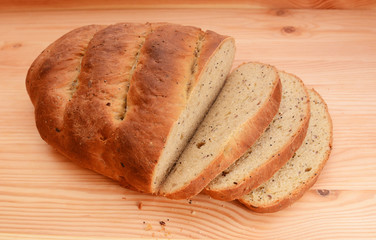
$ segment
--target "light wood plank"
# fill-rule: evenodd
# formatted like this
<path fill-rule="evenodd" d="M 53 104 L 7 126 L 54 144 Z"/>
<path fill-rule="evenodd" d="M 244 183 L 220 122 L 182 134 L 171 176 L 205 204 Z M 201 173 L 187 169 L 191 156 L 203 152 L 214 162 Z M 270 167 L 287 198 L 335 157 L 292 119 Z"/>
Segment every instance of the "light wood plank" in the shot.
<path fill-rule="evenodd" d="M 181 237 L 196 238 L 253 238 L 262 237 L 268 239 L 272 238 L 285 239 L 298 238 L 303 235 L 305 239 L 316 239 L 319 235 L 328 238 L 361 238 L 374 236 L 376 227 L 375 204 L 376 191 L 339 191 L 333 190 L 326 196 L 321 196 L 316 190 L 311 190 L 299 201 L 293 206 L 281 212 L 272 214 L 257 214 L 249 212 L 238 203 L 217 201 L 203 195 L 194 198 L 189 205 L 186 200 L 175 201 L 129 191 L 116 186 L 109 181 L 94 182 L 88 181 L 87 183 L 75 185 L 71 183 L 54 184 L 38 183 L 26 184 L 23 188 L 16 184 L 8 184 L 2 187 L 3 203 L 0 209 L 0 232 L 19 234 L 25 233 L 73 237 L 77 236 L 138 237 L 162 237 L 177 238 Z M 162 228 L 159 221 L 163 221 L 167 224 Z M 138 209 L 139 202 L 143 203 L 142 210 Z M 152 229 L 146 231 L 149 223 Z"/>
<path fill-rule="evenodd" d="M 20 0 L 16 1 L 8 0 L 2 0 L 2 5 L 0 5 L 0 10 L 12 10 L 23 11 L 32 9 L 43 10 L 70 9 L 98 9 L 145 8 L 195 8 L 199 7 L 204 8 L 250 8 L 288 8 L 299 9 L 303 8 L 314 9 L 375 9 L 376 3 L 374 0 L 358 0 L 352 1 L 330 0 L 313 0 L 309 1 L 299 0 L 271 0 L 267 1 L 257 0 L 234 0 L 230 1 L 224 0 L 178 0 L 161 0 L 157 1 L 149 0 L 130 0 L 126 1 L 116 0 L 83 0 L 79 1 L 69 0 L 62 1 L 42 0 Z"/>
<path fill-rule="evenodd" d="M 36 9 L 28 12 L 0 12 L 0 135 L 0 239 L 122 239 L 126 237 L 163 238 L 216 238 L 343 239 L 376 238 L 376 43 L 376 11 L 332 11 L 244 9 L 152 9 L 61 11 L 40 11 Z M 122 21 L 141 22 L 165 21 L 197 26 L 235 36 L 238 49 L 234 65 L 251 60 L 266 62 L 300 76 L 309 87 L 313 87 L 327 100 L 334 125 L 334 135 L 333 152 L 316 185 L 300 200 L 290 208 L 274 214 L 254 214 L 235 202 L 220 202 L 203 195 L 193 198 L 191 204 L 187 201 L 175 201 L 135 192 L 119 187 L 117 183 L 73 164 L 42 141 L 34 124 L 33 107 L 27 95 L 24 82 L 28 67 L 36 56 L 50 43 L 69 30 L 82 25 L 94 23 L 109 24 Z M 326 196 L 319 195 L 316 189 L 330 189 L 330 194 Z M 137 209 L 139 202 L 143 202 L 142 210 Z M 162 227 L 158 221 L 165 221 L 166 226 Z M 149 223 L 153 229 L 146 230 Z"/>

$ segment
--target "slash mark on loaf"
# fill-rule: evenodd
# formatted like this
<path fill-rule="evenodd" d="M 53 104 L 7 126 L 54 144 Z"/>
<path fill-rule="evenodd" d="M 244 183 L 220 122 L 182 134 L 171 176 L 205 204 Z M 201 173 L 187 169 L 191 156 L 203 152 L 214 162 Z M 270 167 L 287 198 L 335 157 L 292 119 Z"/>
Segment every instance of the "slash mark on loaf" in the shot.
<path fill-rule="evenodd" d="M 196 46 L 193 53 L 194 57 L 191 68 L 191 73 L 190 78 L 187 84 L 186 93 L 186 97 L 188 98 L 191 92 L 194 79 L 195 79 L 198 72 L 198 60 L 200 56 L 201 52 L 201 50 L 204 40 L 204 33 L 202 32 L 200 32 L 199 37 L 196 43 Z"/>
<path fill-rule="evenodd" d="M 124 120 L 125 116 L 127 112 L 127 99 L 128 93 L 130 86 L 130 82 L 137 67 L 139 62 L 140 54 L 141 56 L 141 51 L 144 45 L 146 39 L 149 34 L 152 33 L 152 29 L 150 25 L 150 24 L 147 25 L 150 27 L 149 30 L 139 37 L 142 38 L 142 42 L 140 43 L 139 47 L 135 56 L 135 59 L 132 65 L 132 67 L 130 71 L 128 80 L 126 83 L 125 92 L 123 97 L 124 99 L 123 112 L 121 112 L 117 118 L 120 120 Z"/>
<path fill-rule="evenodd" d="M 94 34 L 88 42 L 88 45 L 87 45 L 82 53 L 80 53 L 80 62 L 76 69 L 77 73 L 76 77 L 75 78 L 72 82 L 69 88 L 68 87 L 69 101 L 73 98 L 73 97 L 75 93 L 76 93 L 80 83 L 80 78 L 83 61 L 84 56 L 85 57 L 87 50 L 88 52 L 88 47 L 90 43 L 90 42 L 94 37 L 97 34 Z M 98 29 L 97 32 L 99 31 Z"/>

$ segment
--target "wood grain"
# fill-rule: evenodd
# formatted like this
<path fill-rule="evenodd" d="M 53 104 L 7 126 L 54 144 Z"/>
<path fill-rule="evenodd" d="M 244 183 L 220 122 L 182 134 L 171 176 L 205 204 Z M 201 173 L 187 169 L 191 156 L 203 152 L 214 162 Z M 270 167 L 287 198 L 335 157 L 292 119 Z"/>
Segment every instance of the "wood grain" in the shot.
<path fill-rule="evenodd" d="M 266 1 L 262 0 L 234 0 L 230 1 L 224 0 L 161 0 L 157 1 L 149 0 L 129 0 L 125 1 L 121 0 L 83 0 L 79 1 L 73 0 L 56 1 L 52 0 L 1 0 L 0 10 L 13 10 L 22 11 L 38 10 L 87 9 L 117 9 L 140 8 L 214 8 L 238 8 L 242 9 L 247 8 L 251 9 L 260 8 L 302 9 L 376 9 L 376 0 L 354 0 L 350 1 L 336 0 L 312 0 L 308 1 L 300 0 L 270 0 Z"/>
<path fill-rule="evenodd" d="M 228 9 L 156 9 L 49 11 L 37 11 L 28 12 L 8 11 L 0 12 L 0 135 L 0 239 L 119 239 L 140 237 L 147 238 L 203 238 L 326 239 L 343 239 L 376 238 L 376 17 L 376 11 L 308 10 Z M 236 202 L 220 202 L 201 194 L 190 201 L 174 201 L 159 197 L 137 193 L 120 187 L 114 182 L 71 163 L 42 141 L 35 127 L 32 105 L 27 95 L 24 83 L 27 70 L 33 60 L 47 45 L 66 32 L 82 25 L 94 23 L 108 24 L 126 22 L 165 21 L 198 26 L 234 36 L 237 46 L 235 65 L 252 60 L 273 64 L 279 68 L 298 75 L 310 87 L 314 87 L 328 103 L 334 126 L 334 148 L 330 159 L 316 185 L 299 201 L 287 209 L 273 214 L 254 214 Z M 328 189 L 330 194 L 323 196 L 319 194 L 318 189 Z M 165 226 L 160 225 L 159 221 L 165 221 Z M 142 210 L 137 208 L 142 201 Z"/>

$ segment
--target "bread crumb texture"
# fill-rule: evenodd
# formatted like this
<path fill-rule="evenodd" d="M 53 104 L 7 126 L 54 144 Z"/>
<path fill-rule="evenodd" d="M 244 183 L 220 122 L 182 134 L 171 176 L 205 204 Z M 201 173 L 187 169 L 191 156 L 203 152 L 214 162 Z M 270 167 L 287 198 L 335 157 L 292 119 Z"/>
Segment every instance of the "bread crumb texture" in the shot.
<path fill-rule="evenodd" d="M 314 180 L 321 170 L 331 151 L 332 125 L 330 117 L 325 103 L 316 92 L 309 90 L 309 94 L 311 107 L 311 116 L 306 137 L 301 147 L 296 152 L 292 158 L 270 179 L 251 192 L 240 199 L 240 201 L 254 208 L 267 208 L 276 204 L 288 198 L 297 192 L 307 190 L 304 186 Z"/>
<path fill-rule="evenodd" d="M 225 147 L 242 126 L 244 124 L 255 116 L 265 103 L 270 100 L 271 95 L 279 79 L 278 74 L 274 67 L 259 63 L 250 63 L 242 65 L 233 71 L 228 78 L 223 88 L 201 124 L 178 160 L 175 166 L 161 188 L 161 193 L 169 193 L 178 191 L 197 177 L 206 170 L 219 155 L 223 153 Z"/>
<path fill-rule="evenodd" d="M 239 159 L 221 174 L 214 179 L 206 188 L 212 191 L 219 191 L 225 189 L 231 189 L 233 185 L 237 185 L 251 178 L 253 174 L 258 174 L 256 170 L 272 158 L 278 156 L 281 149 L 293 141 L 293 139 L 301 129 L 305 122 L 309 116 L 309 98 L 302 81 L 294 76 L 283 72 L 279 72 L 282 85 L 282 99 L 280 104 L 279 111 L 263 134 L 253 146 Z"/>

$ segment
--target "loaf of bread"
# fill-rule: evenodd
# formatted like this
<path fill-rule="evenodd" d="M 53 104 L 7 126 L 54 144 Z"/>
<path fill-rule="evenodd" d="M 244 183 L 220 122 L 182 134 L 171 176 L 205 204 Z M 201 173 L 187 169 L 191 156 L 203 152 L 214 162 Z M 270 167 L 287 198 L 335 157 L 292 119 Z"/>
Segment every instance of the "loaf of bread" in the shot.
<path fill-rule="evenodd" d="M 147 24 L 120 23 L 108 26 L 91 25 L 76 29 L 68 33 L 47 47 L 33 63 L 28 71 L 26 86 L 31 100 L 35 107 L 36 124 L 42 138 L 67 157 L 78 164 L 144 192 L 156 193 L 164 179 L 220 91 L 231 68 L 235 51 L 234 39 L 211 31 L 204 32 L 198 28 L 165 23 Z"/>
<path fill-rule="evenodd" d="M 332 122 L 326 104 L 319 94 L 313 90 L 309 90 L 311 115 L 306 136 L 302 145 L 296 152 L 292 158 L 278 171 L 273 176 L 273 177 L 248 194 L 243 196 L 239 199 L 243 204 L 252 210 L 258 212 L 274 212 L 282 209 L 290 205 L 301 197 L 316 181 L 319 175 L 330 155 L 332 147 Z"/>
<path fill-rule="evenodd" d="M 91 25 L 78 28 L 66 34 L 47 47 L 33 62 L 26 77 L 26 89 L 35 108 L 36 126 L 42 138 L 49 144 L 73 162 L 117 181 L 122 185 L 137 191 L 161 195 L 174 199 L 191 198 L 203 190 L 215 198 L 228 201 L 237 199 L 253 211 L 262 212 L 272 212 L 282 209 L 301 197 L 308 188 L 313 185 L 330 154 L 332 138 L 332 123 L 325 103 L 317 93 L 311 90 L 307 92 L 301 80 L 293 75 L 278 71 L 274 66 L 253 62 L 240 65 L 229 75 L 235 55 L 235 43 L 233 38 L 194 27 L 167 23 L 120 23 L 108 26 Z"/>
<path fill-rule="evenodd" d="M 241 65 L 231 73 L 216 100 L 182 154 L 161 188 L 161 194 L 170 198 L 179 199 L 189 198 L 197 194 L 214 178 L 242 155 L 261 135 L 277 113 L 281 99 L 281 84 L 278 73 L 275 67 L 260 63 L 247 63 Z"/>
<path fill-rule="evenodd" d="M 229 201 L 237 199 L 267 180 L 280 168 L 289 160 L 302 143 L 306 134 L 307 129 L 310 116 L 310 110 L 309 97 L 306 89 L 302 81 L 295 76 L 284 72 L 279 72 L 282 85 L 282 98 L 278 113 L 258 141 L 239 159 L 227 169 L 218 176 L 205 188 L 205 192 L 214 198 L 221 200 Z"/>

